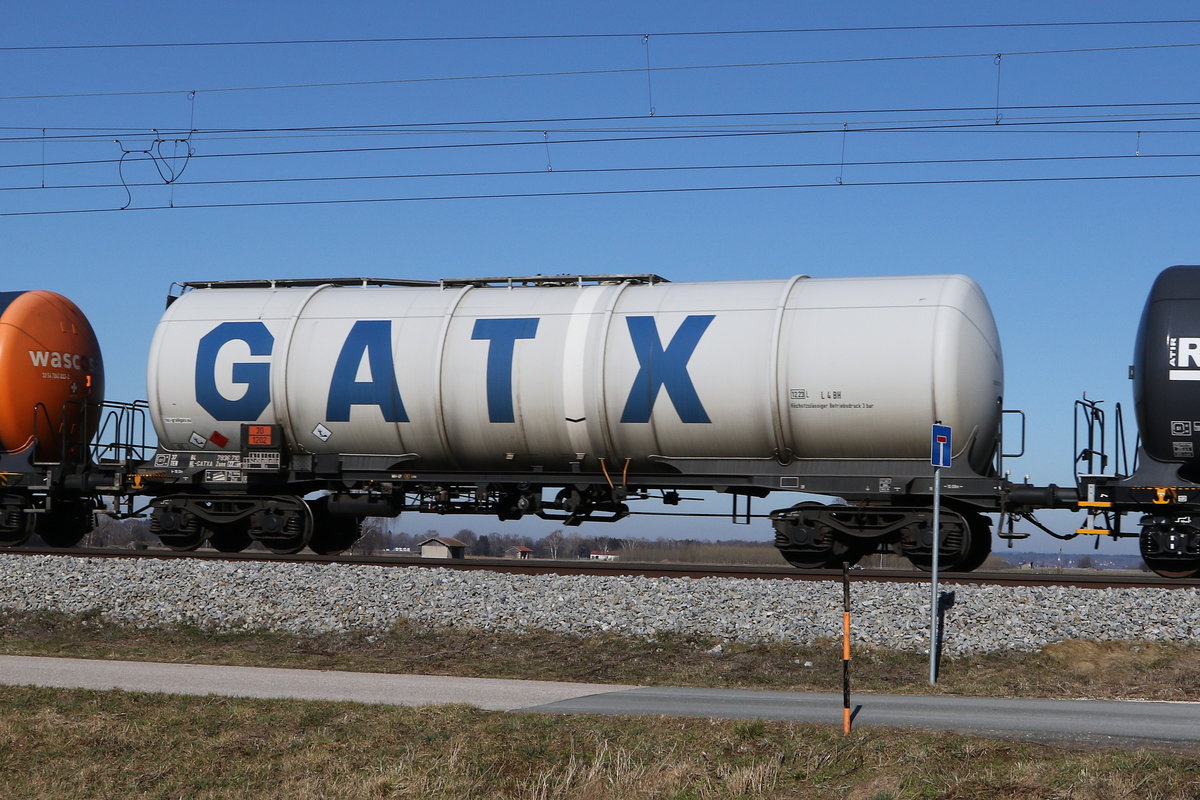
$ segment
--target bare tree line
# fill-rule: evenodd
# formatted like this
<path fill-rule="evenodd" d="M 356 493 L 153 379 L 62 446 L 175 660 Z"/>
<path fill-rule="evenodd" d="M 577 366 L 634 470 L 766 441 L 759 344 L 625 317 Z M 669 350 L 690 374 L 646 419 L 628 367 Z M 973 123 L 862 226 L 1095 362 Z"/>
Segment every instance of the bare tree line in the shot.
<path fill-rule="evenodd" d="M 417 553 L 421 542 L 432 537 L 454 538 L 466 545 L 468 555 L 480 557 L 503 557 L 511 547 L 527 547 L 534 558 L 559 559 L 586 559 L 594 552 L 609 552 L 629 561 L 756 564 L 780 564 L 780 559 L 771 542 L 742 540 L 705 541 L 690 539 L 670 539 L 620 538 L 609 535 L 589 535 L 573 530 L 557 530 L 538 538 L 516 533 L 490 531 L 482 534 L 464 527 L 450 537 L 439 531 L 430 529 L 418 533 L 390 530 L 395 521 L 382 518 L 366 518 L 361 525 L 362 535 L 349 551 L 354 554 L 365 555 L 406 550 Z M 97 515 L 95 528 L 79 543 L 85 547 L 109 547 L 139 549 L 159 546 L 159 541 L 150 531 L 149 521 L 145 519 L 115 520 L 105 515 Z"/>
<path fill-rule="evenodd" d="M 578 531 L 560 529 L 538 538 L 522 534 L 492 531 L 481 533 L 465 528 L 449 536 L 432 528 L 419 533 L 390 530 L 395 521 L 383 518 L 367 518 L 361 523 L 362 536 L 348 551 L 356 555 L 369 555 L 390 552 L 419 552 L 421 542 L 432 537 L 453 538 L 467 546 L 467 555 L 478 557 L 503 557 L 513 547 L 529 547 L 531 557 L 546 559 L 588 559 L 593 552 L 610 552 L 624 561 L 779 566 L 783 563 L 772 542 L 736 539 L 714 541 L 691 539 L 616 537 L 608 535 L 586 535 Z M 117 520 L 97 514 L 96 527 L 80 544 L 86 547 L 111 547 L 141 549 L 160 546 L 157 537 L 150 533 L 148 519 Z M 862 559 L 861 565 L 868 568 L 907 569 L 911 566 L 903 557 L 892 554 L 871 554 Z M 1012 568 L 1010 564 L 996 557 L 989 559 L 988 569 Z M 260 545 L 252 545 L 250 549 L 261 549 Z"/>

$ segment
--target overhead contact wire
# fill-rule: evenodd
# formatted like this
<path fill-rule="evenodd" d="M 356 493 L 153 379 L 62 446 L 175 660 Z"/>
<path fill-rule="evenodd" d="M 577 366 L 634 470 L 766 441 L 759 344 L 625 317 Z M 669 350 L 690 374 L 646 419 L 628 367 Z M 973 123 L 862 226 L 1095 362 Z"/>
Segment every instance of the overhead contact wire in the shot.
<path fill-rule="evenodd" d="M 544 146 L 545 137 L 538 140 L 525 140 L 513 142 L 474 142 L 421 145 L 400 145 L 360 148 L 338 148 L 197 154 L 190 157 L 197 159 L 316 155 L 340 155 L 354 153 L 363 153 Z M 809 128 L 790 130 L 750 131 L 642 136 L 607 137 L 558 140 L 559 145 L 726 139 L 750 137 L 808 135 L 840 133 L 841 130 Z M 895 125 L 854 128 L 855 133 L 920 132 L 964 132 L 973 128 L 984 128 L 989 132 L 998 128 L 1015 128 L 1034 127 L 1052 125 L 1110 124 L 1119 121 L 1107 120 L 1082 119 L 1065 121 L 1027 121 L 996 124 L 990 121 L 936 125 Z M 1200 116 L 1124 119 L 1118 122 L 1127 123 L 1172 122 L 1200 120 Z M 73 161 L 49 162 L 45 166 L 72 166 L 114 163 L 119 159 L 88 159 Z M 0 169 L 39 167 L 39 163 L 0 164 Z M 1107 133 L 1114 131 L 1093 131 Z"/>
<path fill-rule="evenodd" d="M 702 171 L 782 169 L 805 169 L 837 166 L 842 167 L 961 165 L 1019 163 L 1200 158 L 1200 153 L 1134 154 L 1002 157 L 990 158 L 887 160 L 847 162 L 807 162 L 691 165 L 652 167 L 613 167 L 560 169 L 559 174 L 570 175 Z M 446 172 L 268 178 L 223 179 L 180 182 L 180 186 L 251 185 L 285 183 L 457 178 L 533 176 L 556 170 L 548 169 Z M 124 185 L 132 187 L 149 187 L 163 184 L 156 182 L 119 184 L 65 184 L 42 188 L 69 190 L 118 188 Z M 0 192 L 35 190 L 35 186 L 0 187 Z"/>
<path fill-rule="evenodd" d="M 220 41 L 6 46 L 0 48 L 0 52 L 166 48 L 247 46 L 416 43 L 518 41 L 627 38 L 647 34 L 628 32 L 573 34 L 525 34 L 462 36 L 394 37 Z M 649 35 L 664 37 L 691 37 L 839 33 L 876 32 L 896 32 L 1041 28 L 1172 25 L 1198 24 L 1200 19 L 1172 19 L 1168 20 L 1121 20 L 927 25 L 833 27 L 653 32 Z"/>
<path fill-rule="evenodd" d="M 173 209 L 212 209 L 367 204 L 467 200 L 524 199 L 562 197 L 587 197 L 774 190 L 821 189 L 840 186 L 835 183 L 744 185 L 708 187 L 684 187 L 645 189 L 598 190 L 567 192 L 504 193 L 320 200 L 266 201 L 136 207 L 124 209 L 110 208 L 74 209 L 12 212 L 0 212 L 0 217 L 44 216 L 116 212 L 121 211 L 151 211 Z M 918 180 L 904 181 L 863 181 L 844 185 L 864 188 L 906 186 L 1074 182 L 1079 181 L 1100 181 L 1186 179 L 1200 178 L 1200 172 L 1150 175 L 1067 176 L 1043 177 Z"/>
<path fill-rule="evenodd" d="M 995 58 L 997 53 L 989 52 L 895 56 L 879 56 L 835 59 L 817 59 L 695 65 L 622 67 L 591 70 L 579 70 L 408 78 L 224 87 L 211 87 L 191 90 L 175 89 L 0 96 L 0 101 L 145 96 L 179 94 L 191 91 L 211 93 L 265 91 L 393 85 L 447 82 L 522 79 L 626 74 L 646 72 L 663 72 L 847 64 L 882 63 L 981 58 Z M 1198 42 L 1142 45 L 1012 51 L 1002 54 L 1010 56 L 1030 56 L 1188 48 L 1200 47 Z"/>
<path fill-rule="evenodd" d="M 1113 108 L 1156 108 L 1190 106 L 1200 106 L 1200 101 L 1177 101 L 1173 102 L 1067 104 L 992 106 L 964 106 L 805 110 L 744 112 L 720 112 L 656 115 L 656 120 L 685 119 L 725 119 L 759 117 L 804 116 L 837 116 L 871 114 L 892 114 L 1013 111 L 1070 110 Z M 549 123 L 638 121 L 646 118 L 645 114 L 571 117 L 393 123 L 377 123 L 336 126 L 306 126 L 259 128 L 227 128 L 195 129 L 194 133 L 210 137 L 219 134 L 333 132 L 389 133 L 399 129 L 407 133 L 409 129 L 453 126 L 536 125 L 539 132 Z M 150 127 L 126 128 L 54 126 L 56 130 L 88 130 L 94 133 L 51 136 L 52 140 L 60 141 L 107 137 L 118 134 L 149 133 Z M 39 130 L 40 126 L 26 125 L 22 126 L 0 126 L 0 130 Z M 32 141 L 40 136 L 0 138 L 0 142 L 17 142 Z M 191 131 L 160 128 L 164 135 L 182 135 Z M 1128 117 L 1134 115 L 1096 114 L 1091 117 Z"/>

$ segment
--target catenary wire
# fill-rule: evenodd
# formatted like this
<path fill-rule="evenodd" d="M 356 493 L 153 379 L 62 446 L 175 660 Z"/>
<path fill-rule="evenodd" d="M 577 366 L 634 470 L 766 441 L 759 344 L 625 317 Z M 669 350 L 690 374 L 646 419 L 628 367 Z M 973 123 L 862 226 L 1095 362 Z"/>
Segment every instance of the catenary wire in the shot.
<path fill-rule="evenodd" d="M 351 125 L 177 129 L 149 126 L 137 127 L 16 125 L 0 126 L 0 130 L 86 130 L 92 133 L 49 136 L 36 135 L 0 138 L 0 143 L 14 142 L 88 140 L 123 134 L 138 135 L 185 136 L 189 134 L 211 138 L 223 134 L 333 132 L 389 133 L 397 129 L 404 130 L 462 126 L 535 125 L 540 133 L 551 123 L 651 121 L 645 114 L 635 115 L 614 115 L 421 122 L 368 123 Z M 1170 102 L 1015 105 L 1001 106 L 962 106 L 808 110 L 658 114 L 652 120 L 731 119 L 762 117 L 817 116 L 843 116 L 873 114 L 952 113 L 986 112 L 992 115 L 987 120 L 993 123 L 995 110 L 1007 113 L 1025 111 L 1155 108 L 1200 106 L 1200 101 L 1178 101 Z M 1122 114 L 1092 114 L 1092 118 L 1113 118 L 1135 116 Z M 906 122 L 955 120 L 906 120 Z M 556 129 L 551 132 L 564 132 L 572 129 Z M 1010 117 L 1009 121 L 1020 119 L 1025 117 Z M 530 132 L 517 128 L 516 132 Z M 513 132 L 509 129 L 495 132 Z"/>
<path fill-rule="evenodd" d="M 119 133 L 91 134 L 85 136 L 0 138 L 0 144 L 25 144 L 34 142 L 92 145 L 114 138 L 164 140 L 190 138 L 194 142 L 268 141 L 291 141 L 325 139 L 477 134 L 500 135 L 534 134 L 545 135 L 619 134 L 718 133 L 736 131 L 753 132 L 785 132 L 792 126 L 782 123 L 747 123 L 647 126 L 525 127 L 497 128 L 477 127 L 402 129 L 354 129 L 305 132 L 301 130 L 223 135 L 217 132 L 148 129 L 124 130 Z M 854 125 L 894 126 L 903 121 L 905 128 L 848 128 L 846 132 L 921 132 L 911 127 L 917 123 L 953 123 L 957 125 L 981 125 L 991 129 L 996 127 L 994 116 L 920 117 L 898 120 L 886 118 L 859 120 Z M 1009 127 L 1031 124 L 1071 123 L 1079 121 L 1093 123 L 1145 122 L 1145 118 L 1136 114 L 1109 114 L 1105 115 L 1034 115 L 1008 116 L 1005 121 Z M 1164 112 L 1155 122 L 1194 119 L 1194 111 Z M 810 132 L 841 133 L 845 124 L 842 120 L 817 121 L 809 125 L 838 126 Z M 1105 131 L 1050 131 L 1060 133 L 1086 132 L 1125 133 L 1127 130 Z M 1142 132 L 1171 132 L 1160 128 L 1150 128 Z M 975 132 L 969 131 L 940 130 L 935 132 Z"/>
<path fill-rule="evenodd" d="M 406 78 L 226 87 L 67 93 L 0 96 L 0 101 L 146 96 L 180 94 L 241 92 L 356 87 L 425 83 L 568 77 L 656 72 L 665 72 L 846 64 L 882 63 L 981 58 L 994 58 L 998 55 L 1011 56 L 1030 56 L 1129 51 L 1141 51 L 1200 47 L 1200 42 L 1141 45 L 1013 51 L 1001 53 L 991 52 L 897 56 L 879 56 L 831 59 L 816 59 L 717 64 L 609 68 L 590 70 L 574 70 L 453 76 L 437 76 Z"/>
<path fill-rule="evenodd" d="M 458 36 L 332 38 L 326 39 L 245 40 L 223 41 L 51 45 L 17 45 L 0 47 L 0 52 L 165 48 L 349 44 L 419 43 L 541 40 L 609 39 L 650 36 L 655 37 L 691 37 L 871 32 L 900 32 L 1039 28 L 1183 25 L 1200 23 L 1200 19 L 1119 20 L 925 25 L 708 30 L 702 31 L 619 32 L 582 34 L 525 34 Z"/>
<path fill-rule="evenodd" d="M 184 204 L 121 208 L 101 208 L 0 212 L 0 217 L 52 216 L 141 211 L 317 206 L 471 200 L 526 199 L 565 197 L 587 197 L 778 190 L 823 189 L 848 187 L 867 188 L 906 186 L 941 186 L 979 184 L 1045 183 L 1181 179 L 1200 179 L 1200 173 L 1172 173 L 1168 174 L 957 179 L 828 183 L 739 185 L 711 187 L 689 187 L 599 190 L 562 192 L 505 193 L 317 200 L 268 201 Z"/>
<path fill-rule="evenodd" d="M 544 146 L 544 139 L 510 142 L 465 142 L 417 145 L 396 145 L 361 148 L 331 148 L 300 150 L 257 151 L 230 153 L 199 153 L 188 157 L 195 159 L 205 159 L 313 155 L 341 155 L 353 153 L 364 153 Z M 751 131 L 643 136 L 605 137 L 581 139 L 562 139 L 554 141 L 556 146 L 587 144 L 729 139 L 751 137 L 805 135 L 839 133 L 830 129 L 798 129 L 794 130 Z M 902 125 L 852 129 L 852 133 L 931 132 L 963 131 L 975 128 L 992 132 L 1000 130 L 1018 128 L 1047 125 L 1111 124 L 1119 121 L 1086 119 L 1073 121 L 1019 122 L 1014 123 L 985 121 L 944 125 Z M 109 158 L 51 162 L 35 162 L 16 164 L 0 164 L 0 169 L 91 165 L 117 163 L 120 159 Z M 1119 120 L 1122 124 L 1137 123 L 1191 121 L 1200 120 L 1200 116 L 1159 118 L 1150 117 L 1133 120 Z"/>
<path fill-rule="evenodd" d="M 798 169 L 850 167 L 965 165 L 1130 160 L 1181 159 L 1200 158 L 1200 153 L 1143 154 L 1003 157 L 987 158 L 842 161 L 782 163 L 686 165 L 676 166 L 575 168 L 557 169 L 552 172 L 557 175 L 576 175 L 743 170 Z M 388 180 L 533 176 L 550 174 L 543 168 L 526 170 L 475 171 L 268 178 L 221 179 L 174 182 L 180 187 L 369 181 Z M 134 188 L 160 187 L 167 184 L 159 182 L 75 184 L 0 187 L 0 192 Z"/>

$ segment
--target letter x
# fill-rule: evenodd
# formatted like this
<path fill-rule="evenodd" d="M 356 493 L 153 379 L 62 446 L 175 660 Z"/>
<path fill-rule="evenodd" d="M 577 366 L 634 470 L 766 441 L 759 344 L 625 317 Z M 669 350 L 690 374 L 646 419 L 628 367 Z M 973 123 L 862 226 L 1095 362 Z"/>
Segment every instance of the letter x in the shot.
<path fill-rule="evenodd" d="M 648 422 L 660 389 L 665 388 L 676 411 L 684 423 L 711 423 L 687 370 L 688 361 L 715 315 L 688 315 L 664 350 L 662 346 L 654 316 L 626 317 L 627 324 L 639 367 L 622 414 L 620 422 L 641 423 Z"/>

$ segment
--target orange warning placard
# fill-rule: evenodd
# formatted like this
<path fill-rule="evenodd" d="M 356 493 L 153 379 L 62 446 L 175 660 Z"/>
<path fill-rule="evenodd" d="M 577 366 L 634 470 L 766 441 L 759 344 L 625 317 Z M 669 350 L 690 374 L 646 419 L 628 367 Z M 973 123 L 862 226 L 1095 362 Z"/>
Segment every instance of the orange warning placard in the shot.
<path fill-rule="evenodd" d="M 273 445 L 272 426 L 267 425 L 252 425 L 247 427 L 247 436 L 246 441 L 248 445 L 269 446 Z"/>

